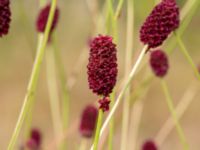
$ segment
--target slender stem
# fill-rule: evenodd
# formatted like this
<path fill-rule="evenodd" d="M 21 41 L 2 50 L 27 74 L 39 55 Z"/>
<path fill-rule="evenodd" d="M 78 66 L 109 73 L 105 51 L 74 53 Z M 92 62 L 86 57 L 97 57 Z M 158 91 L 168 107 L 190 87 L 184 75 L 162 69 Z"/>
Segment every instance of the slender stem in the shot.
<path fill-rule="evenodd" d="M 108 150 L 113 150 L 113 141 L 114 127 L 114 118 L 112 117 L 109 124 L 109 133 L 108 146 Z M 115 96 L 115 92 L 113 91 L 110 98 L 111 100 L 111 109 L 114 103 Z"/>
<path fill-rule="evenodd" d="M 107 0 L 107 7 L 108 11 L 107 9 L 106 22 L 106 33 L 111 34 L 112 34 L 113 31 L 110 29 L 110 24 L 113 30 L 114 28 L 115 21 L 114 18 L 114 13 L 113 6 L 112 2 L 113 4 L 112 0 Z"/>
<path fill-rule="evenodd" d="M 98 148 L 98 144 L 100 135 L 100 131 L 103 119 L 103 113 L 102 109 L 99 109 L 98 116 L 98 118 L 97 123 L 95 136 L 94 141 L 94 150 L 97 150 Z"/>
<path fill-rule="evenodd" d="M 27 91 L 21 111 L 15 128 L 10 141 L 7 149 L 9 150 L 13 150 L 18 137 L 25 118 L 31 106 L 33 98 L 35 93 L 38 80 L 41 66 L 43 59 L 45 51 L 45 48 L 48 40 L 49 34 L 53 19 L 56 7 L 57 1 L 58 0 L 53 0 L 51 5 L 50 14 L 48 18 L 47 24 L 45 30 L 44 37 L 43 37 L 41 46 L 36 56 L 33 68 L 29 82 Z"/>
<path fill-rule="evenodd" d="M 166 98 L 166 100 L 169 110 L 170 111 L 174 121 L 178 134 L 184 150 L 189 150 L 189 146 L 186 140 L 185 136 L 181 127 L 178 120 L 176 112 L 174 108 L 173 102 L 171 97 L 169 93 L 168 87 L 165 81 L 163 79 L 161 82 L 162 88 Z"/>
<path fill-rule="evenodd" d="M 187 12 L 187 13 L 184 13 L 185 12 L 185 10 L 182 10 L 181 13 L 182 15 L 183 13 L 185 14 L 183 15 L 182 16 L 182 22 L 180 26 L 177 30 L 176 32 L 179 33 L 180 38 L 181 37 L 191 21 L 195 13 L 198 9 L 197 9 L 200 3 L 200 1 L 198 0 L 194 0 L 196 1 L 192 4 L 194 5 L 190 5 L 189 0 L 184 6 L 185 9 L 186 7 L 188 11 Z M 175 41 L 174 38 L 171 38 L 170 42 L 167 46 L 166 50 L 169 54 L 172 53 L 172 52 L 174 49 L 177 43 L 176 39 Z"/>
<path fill-rule="evenodd" d="M 131 70 L 132 58 L 133 39 L 133 35 L 134 17 L 134 4 L 133 0 L 127 0 L 127 23 L 126 44 L 125 64 L 125 78 L 128 78 L 130 70 Z M 130 97 L 131 87 L 129 86 L 126 91 L 123 103 L 123 108 L 122 123 L 122 127 L 121 131 L 122 135 L 121 144 L 121 150 L 127 149 L 128 134 L 129 126 L 129 122 L 130 104 Z"/>
<path fill-rule="evenodd" d="M 199 81 L 200 81 L 200 74 L 197 67 L 196 66 L 187 50 L 179 35 L 175 32 L 174 33 L 174 34 L 180 47 L 180 49 L 183 54 L 187 60 L 188 62 L 191 66 L 195 74 Z"/>
<path fill-rule="evenodd" d="M 119 0 L 116 11 L 114 17 L 116 21 L 119 16 L 120 15 L 123 4 L 124 0 Z"/>
<path fill-rule="evenodd" d="M 30 134 L 30 130 L 32 125 L 33 109 L 34 105 L 34 101 L 35 97 L 33 97 L 32 104 L 30 104 L 31 106 L 28 113 L 27 112 L 27 116 L 25 120 L 25 138 L 28 138 Z M 39 33 L 38 34 L 38 43 L 37 50 L 36 52 L 33 50 L 32 49 L 32 54 L 33 58 L 34 58 L 36 54 L 34 54 L 38 52 L 41 46 L 42 42 L 43 34 Z M 46 0 L 40 0 L 39 3 L 39 8 L 41 8 L 46 4 Z M 23 20 L 28 18 L 26 16 L 24 13 L 23 17 L 24 16 Z"/>
<path fill-rule="evenodd" d="M 143 103 L 140 98 L 138 102 L 137 100 L 132 108 L 131 119 L 130 128 L 131 126 L 130 130 L 131 129 L 130 131 L 131 135 L 130 139 L 131 137 L 131 142 L 129 142 L 130 146 L 129 148 L 135 150 L 133 149 L 137 149 L 136 147 L 138 142 L 137 142 L 139 130 L 139 127 L 140 123 L 143 110 L 144 101 Z"/>
<path fill-rule="evenodd" d="M 56 67 L 58 71 L 59 78 L 61 86 L 62 94 L 62 114 L 63 126 L 64 130 L 66 130 L 68 126 L 69 114 L 69 94 L 68 89 L 66 84 L 67 82 L 65 70 L 61 57 L 61 52 L 57 45 L 57 41 L 55 35 L 55 33 L 52 38 L 53 38 L 54 55 L 55 57 Z"/>
<path fill-rule="evenodd" d="M 48 49 L 46 53 L 46 67 L 47 81 L 49 96 L 51 109 L 53 124 L 56 139 L 58 142 L 59 137 L 63 134 L 62 133 L 63 130 L 60 116 L 60 112 L 59 99 L 58 92 L 56 80 L 55 66 L 54 53 L 52 49 Z"/>
<path fill-rule="evenodd" d="M 188 0 L 187 2 L 186 0 L 184 7 L 182 8 L 181 19 L 181 20 L 185 19 L 186 15 L 189 13 L 190 9 L 194 4 L 196 0 Z"/>
<path fill-rule="evenodd" d="M 86 150 L 87 144 L 87 140 L 83 138 L 80 144 L 79 150 Z"/>
<path fill-rule="evenodd" d="M 147 52 L 148 46 L 149 45 L 145 45 L 142 50 L 137 60 L 130 73 L 128 78 L 126 80 L 124 85 L 117 98 L 111 110 L 102 126 L 100 133 L 100 137 L 101 137 L 104 131 L 109 123 L 110 120 L 114 114 L 116 110 L 119 105 L 122 98 L 130 84 L 133 79 L 134 76 L 138 68 L 140 63 L 141 63 L 143 57 L 144 57 L 146 50 Z M 93 150 L 93 146 L 92 144 L 91 150 Z"/>
<path fill-rule="evenodd" d="M 187 109 L 190 105 L 195 96 L 198 92 L 199 88 L 197 88 L 197 86 L 193 85 L 196 83 L 192 83 L 187 89 L 184 93 L 184 94 L 176 107 L 176 109 L 175 110 L 177 114 L 177 118 L 180 119 L 183 115 Z M 174 123 L 172 116 L 169 116 L 169 117 L 163 125 L 157 134 L 155 138 L 156 143 L 161 147 L 167 137 L 170 133 L 174 127 L 175 124 Z"/>

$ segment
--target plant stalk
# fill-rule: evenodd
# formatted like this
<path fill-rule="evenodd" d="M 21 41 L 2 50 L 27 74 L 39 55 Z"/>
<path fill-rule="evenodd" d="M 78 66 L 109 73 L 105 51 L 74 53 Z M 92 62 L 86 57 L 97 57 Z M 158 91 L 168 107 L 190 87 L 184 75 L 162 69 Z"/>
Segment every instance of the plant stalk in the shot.
<path fill-rule="evenodd" d="M 190 65 L 191 65 L 192 68 L 194 73 L 199 81 L 200 81 L 200 74 L 197 67 L 193 61 L 185 46 L 180 37 L 175 31 L 174 34 L 176 38 L 179 45 L 181 51 Z"/>
<path fill-rule="evenodd" d="M 125 78 L 128 78 L 130 70 L 131 70 L 132 60 L 132 54 L 133 42 L 133 38 L 134 32 L 133 34 L 134 24 L 134 0 L 127 0 L 127 23 L 126 44 L 125 61 Z M 122 135 L 121 142 L 121 150 L 127 149 L 128 136 L 129 124 L 130 103 L 130 98 L 131 86 L 129 86 L 126 91 L 123 103 L 123 108 L 122 123 L 122 127 L 121 131 Z"/>
<path fill-rule="evenodd" d="M 21 128 L 23 124 L 24 119 L 25 119 L 28 112 L 31 106 L 33 98 L 35 94 L 36 89 L 40 71 L 41 65 L 42 64 L 45 51 L 45 48 L 48 40 L 49 34 L 53 19 L 56 7 L 57 1 L 58 0 L 52 0 L 50 11 L 50 12 L 45 30 L 44 37 L 42 38 L 41 45 L 37 53 L 33 67 L 33 68 L 29 82 L 23 105 L 16 125 L 10 141 L 7 149 L 9 150 L 13 150 L 20 132 Z"/>
<path fill-rule="evenodd" d="M 94 142 L 94 150 L 97 150 L 98 148 L 98 144 L 100 135 L 100 131 L 103 119 L 103 113 L 102 109 L 99 109 L 97 123 L 95 135 Z"/>
<path fill-rule="evenodd" d="M 165 81 L 163 80 L 162 79 L 161 83 L 163 91 L 165 95 L 167 104 L 170 112 L 171 114 L 176 127 L 177 132 L 179 136 L 181 142 L 184 150 L 189 150 L 189 146 L 186 140 L 183 130 L 180 125 L 178 120 L 177 116 L 173 103 L 171 96 L 170 96 L 168 87 Z"/>

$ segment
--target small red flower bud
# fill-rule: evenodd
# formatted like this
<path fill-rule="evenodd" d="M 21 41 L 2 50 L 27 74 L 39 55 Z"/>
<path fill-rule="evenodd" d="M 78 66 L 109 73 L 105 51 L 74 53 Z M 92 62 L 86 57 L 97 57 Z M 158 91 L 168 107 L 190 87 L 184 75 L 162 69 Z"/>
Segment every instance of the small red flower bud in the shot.
<path fill-rule="evenodd" d="M 98 112 L 97 108 L 91 105 L 88 105 L 83 111 L 82 115 L 79 129 L 82 136 L 90 138 L 90 136 L 91 138 L 93 134 L 95 129 L 96 123 Z"/>
<path fill-rule="evenodd" d="M 93 90 L 92 91 L 98 95 L 108 96 L 112 91 L 116 83 L 117 73 L 118 73 L 117 66 L 117 56 L 116 51 L 117 53 L 116 45 L 112 42 L 112 38 L 113 37 L 100 35 L 96 37 L 90 42 L 90 51 L 89 62 L 87 66 L 88 69 L 87 74 L 88 72 L 88 76 L 89 88 Z"/>
<path fill-rule="evenodd" d="M 39 149 L 41 145 L 41 134 L 39 130 L 35 128 L 31 130 L 30 137 L 27 141 L 26 143 L 26 147 L 31 150 L 39 150 Z"/>
<path fill-rule="evenodd" d="M 45 30 L 46 25 L 47 23 L 48 17 L 50 10 L 51 4 L 46 5 L 43 9 L 42 8 L 38 16 L 36 24 L 37 30 L 39 32 L 44 32 Z M 54 17 L 50 31 L 50 33 L 54 30 L 58 22 L 59 16 L 59 10 L 57 7 L 55 11 Z"/>
<path fill-rule="evenodd" d="M 101 109 L 103 110 L 104 111 L 102 112 L 109 111 L 109 109 L 110 99 L 108 97 L 104 97 L 104 98 L 99 100 L 100 107 L 98 108 Z"/>
<path fill-rule="evenodd" d="M 35 128 L 33 129 L 32 129 L 30 137 L 32 139 L 36 142 L 37 145 L 41 145 L 41 134 L 39 130 Z"/>
<path fill-rule="evenodd" d="M 180 20 L 179 19 L 179 9 L 176 3 L 176 0 L 164 0 L 161 2 L 156 6 L 155 7 L 145 21 L 140 30 L 140 39 L 144 44 L 148 44 L 149 48 L 154 48 L 160 46 L 167 38 L 169 34 L 177 28 L 178 28 Z"/>
<path fill-rule="evenodd" d="M 158 149 L 156 145 L 152 140 L 149 140 L 145 142 L 142 147 L 142 150 L 158 150 Z"/>
<path fill-rule="evenodd" d="M 163 52 L 165 51 L 160 50 L 156 50 L 151 52 L 150 61 L 150 65 L 155 75 L 159 77 L 164 77 L 167 73 L 169 67 L 167 55 Z"/>
<path fill-rule="evenodd" d="M 0 0 L 0 37 L 2 37 L 4 35 L 8 34 L 11 20 L 11 12 L 10 8 L 9 4 L 10 6 L 10 1 L 8 0 Z"/>

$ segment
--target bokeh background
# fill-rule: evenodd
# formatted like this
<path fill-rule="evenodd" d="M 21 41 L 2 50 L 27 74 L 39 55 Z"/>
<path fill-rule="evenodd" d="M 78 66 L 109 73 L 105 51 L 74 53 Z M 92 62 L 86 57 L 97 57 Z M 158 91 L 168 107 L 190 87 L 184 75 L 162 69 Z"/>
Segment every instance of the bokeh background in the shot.
<path fill-rule="evenodd" d="M 30 0 L 11 0 L 12 20 L 10 31 L 8 35 L 0 39 L 0 149 L 5 150 L 7 146 L 19 114 L 23 101 L 30 75 L 37 43 L 37 33 L 35 29 L 35 22 L 39 9 L 39 5 L 38 1 Z M 94 34 L 92 32 L 93 24 L 91 14 L 85 0 L 59 0 L 58 3 L 61 13 L 56 35 L 57 35 L 59 48 L 62 52 L 62 60 L 64 64 L 66 72 L 66 77 L 69 77 L 75 66 L 82 51 L 86 48 L 85 52 L 86 58 L 88 54 L 87 43 L 90 36 Z M 154 79 L 150 86 L 149 90 L 142 96 L 143 110 L 139 131 L 139 137 L 137 143 L 138 150 L 144 140 L 154 137 L 168 117 L 169 113 L 161 87 L 159 79 Z M 78 70 L 77 81 L 70 91 L 70 124 L 73 124 L 73 130 L 65 140 L 70 143 L 71 150 L 75 150 L 79 144 L 81 139 L 78 129 L 78 121 L 83 108 L 90 103 L 94 103 L 97 99 L 88 88 L 86 69 L 87 61 L 86 59 Z M 190 66 L 187 62 L 177 46 L 174 51 L 170 56 L 170 70 L 166 78 L 166 80 L 175 104 L 181 99 L 185 92 L 192 83 L 197 83 L 198 89 L 198 81 L 195 77 Z M 43 135 L 43 143 L 45 146 L 51 144 L 54 137 L 46 79 L 46 64 L 44 60 L 41 72 L 36 97 L 36 101 L 33 112 L 33 127 L 39 128 Z M 200 123 L 199 112 L 200 104 L 200 94 L 197 92 L 191 104 L 181 119 L 181 124 L 183 128 L 190 146 L 190 150 L 200 150 L 200 136 L 199 131 Z M 200 53 L 199 49 L 200 37 L 200 32 L 199 28 L 200 22 L 200 8 L 198 8 L 192 20 L 183 35 L 183 40 L 193 59 L 196 64 L 200 63 Z M 154 6 L 154 0 L 135 0 L 135 13 L 134 42 L 133 51 L 136 56 L 142 47 L 138 37 L 139 28 L 145 18 Z M 124 64 L 126 36 L 126 4 L 125 2 L 118 23 L 119 33 L 118 52 L 119 72 L 118 81 L 121 80 L 124 74 Z M 163 145 L 160 150 L 181 150 L 182 148 L 176 130 L 173 130 Z M 115 124 L 114 149 L 118 150 L 120 141 L 121 121 L 121 107 L 119 107 Z M 145 74 L 151 74 L 151 70 L 147 66 L 147 70 L 142 72 L 134 82 L 136 86 L 139 83 L 145 78 Z M 23 127 L 16 149 L 23 143 Z M 98 11 L 102 11 L 104 1 L 97 0 L 99 4 Z M 179 0 L 178 2 L 181 8 L 187 0 Z M 167 40 L 163 47 L 164 50 L 170 40 Z M 116 89 L 120 89 L 120 82 L 118 82 Z M 131 142 L 131 126 L 130 129 L 130 137 L 129 142 Z M 148 53 L 145 59 L 148 60 Z M 134 63 L 135 57 L 132 58 Z"/>

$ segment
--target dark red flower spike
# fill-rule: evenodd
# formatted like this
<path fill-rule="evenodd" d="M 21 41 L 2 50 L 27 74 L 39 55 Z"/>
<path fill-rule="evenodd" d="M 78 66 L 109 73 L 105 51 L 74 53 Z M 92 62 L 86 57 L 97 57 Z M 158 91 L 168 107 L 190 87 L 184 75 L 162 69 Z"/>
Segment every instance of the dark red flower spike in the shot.
<path fill-rule="evenodd" d="M 154 48 L 160 46 L 167 38 L 169 34 L 177 28 L 178 28 L 180 20 L 179 17 L 179 9 L 177 5 L 175 0 L 164 0 L 161 2 L 156 6 L 155 7 L 145 21 L 140 30 L 140 39 L 144 44 L 148 44 L 149 48 Z"/>
<path fill-rule="evenodd" d="M 37 129 L 35 128 L 31 130 L 30 137 L 27 141 L 26 143 L 26 147 L 31 150 L 39 150 L 39 149 L 41 145 L 41 139 L 42 139 L 40 131 Z"/>
<path fill-rule="evenodd" d="M 89 63 L 87 64 L 88 72 L 87 70 L 88 76 L 89 88 L 95 93 L 100 96 L 105 96 L 103 97 L 109 96 L 109 95 L 112 91 L 116 83 L 117 73 L 118 73 L 117 66 L 117 56 L 116 51 L 117 53 L 116 45 L 112 42 L 112 38 L 113 37 L 100 35 L 91 40 L 90 45 Z"/>
<path fill-rule="evenodd" d="M 9 0 L 0 0 L 0 37 L 2 37 L 4 35 L 8 34 L 10 26 L 11 18 L 10 2 Z"/>
<path fill-rule="evenodd" d="M 105 97 L 103 98 L 98 101 L 100 105 L 99 108 L 100 109 L 102 109 L 104 111 L 102 112 L 109 111 L 109 109 L 110 99 L 107 97 Z"/>
<path fill-rule="evenodd" d="M 81 118 L 80 126 L 79 128 L 80 132 L 83 137 L 88 137 L 88 138 L 92 137 L 93 134 L 95 129 L 98 112 L 98 109 L 95 107 L 91 105 L 88 105 L 83 111 Z"/>
<path fill-rule="evenodd" d="M 149 140 L 145 142 L 142 147 L 142 150 L 158 150 L 158 149 L 155 143 L 153 142 L 155 141 Z"/>
<path fill-rule="evenodd" d="M 38 32 L 42 32 L 42 34 L 45 30 L 45 29 L 47 22 L 50 10 L 51 4 L 46 5 L 44 8 L 42 8 L 38 16 L 36 23 L 37 30 Z M 54 30 L 57 25 L 59 17 L 59 10 L 57 7 L 55 11 L 54 17 L 50 31 L 50 33 Z"/>
<path fill-rule="evenodd" d="M 164 51 L 160 50 L 154 50 L 156 51 L 152 51 L 150 57 L 150 65 L 154 73 L 157 77 L 163 77 L 167 74 L 169 67 L 168 59 L 167 56 Z"/>

